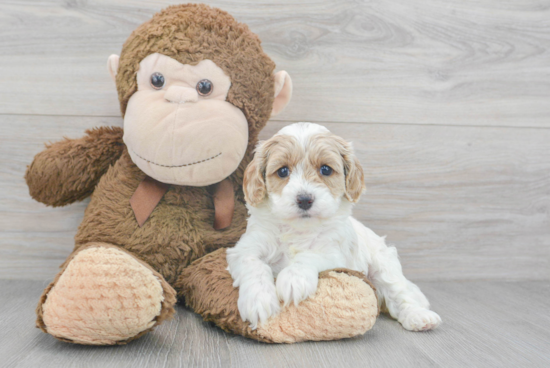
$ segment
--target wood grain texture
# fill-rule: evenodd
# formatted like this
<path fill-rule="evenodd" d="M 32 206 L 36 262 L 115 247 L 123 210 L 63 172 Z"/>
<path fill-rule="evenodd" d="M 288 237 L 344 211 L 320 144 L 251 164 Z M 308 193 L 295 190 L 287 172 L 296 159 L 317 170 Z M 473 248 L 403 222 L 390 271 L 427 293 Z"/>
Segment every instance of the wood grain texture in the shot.
<path fill-rule="evenodd" d="M 238 368 L 259 367 L 314 367 L 318 368 L 341 367 L 543 367 L 550 365 L 550 321 L 546 309 L 550 301 L 550 285 L 546 282 L 425 282 L 419 284 L 430 300 L 434 309 L 442 316 L 443 323 L 439 329 L 423 333 L 408 332 L 397 323 L 384 315 L 379 318 L 372 330 L 359 338 L 318 343 L 302 343 L 290 345 L 269 345 L 227 334 L 214 326 L 203 322 L 199 316 L 179 306 L 175 318 L 163 324 L 147 335 L 125 346 L 97 347 L 73 345 L 58 341 L 34 327 L 34 307 L 46 283 L 35 281 L 0 281 L 0 292 L 3 301 L 0 305 L 0 366 L 6 368 L 39 367 L 118 367 L 234 367 Z"/>
<path fill-rule="evenodd" d="M 28 278 L 37 279 L 50 278 L 55 274 L 60 263 L 70 252 L 74 245 L 73 239 L 77 228 L 82 219 L 88 200 L 70 206 L 54 209 L 34 201 L 30 196 L 24 178 L 25 171 L 35 155 L 44 149 L 44 143 L 58 141 L 63 137 L 76 138 L 83 136 L 86 129 L 102 125 L 121 125 L 121 118 L 52 117 L 48 116 L 13 115 L 0 115 L 0 189 L 0 278 Z"/>
<path fill-rule="evenodd" d="M 34 307 L 47 281 L 1 280 L 6 278 L 50 280 L 73 247 L 73 238 L 88 201 L 53 210 L 30 199 L 23 177 L 26 167 L 47 141 L 82 136 L 85 129 L 101 125 L 122 125 L 116 93 L 105 66 L 108 55 L 119 52 L 130 32 L 164 6 L 182 2 L 177 0 L 3 0 L 0 4 L 0 307 L 0 367 L 321 367 L 550 367 L 550 284 L 550 10 L 549 0 L 378 0 L 208 1 L 246 23 L 262 38 L 265 51 L 294 78 L 294 96 L 289 108 L 261 132 L 266 139 L 287 123 L 298 121 L 322 122 L 335 133 L 353 142 L 366 172 L 367 192 L 355 210 L 355 216 L 398 248 L 406 277 L 417 281 L 444 322 L 440 329 L 426 333 L 410 333 L 386 316 L 381 316 L 374 328 L 361 338 L 340 341 L 269 346 L 225 333 L 180 306 L 175 318 L 130 345 L 115 347 L 87 347 L 62 343 L 34 328 Z"/>
<path fill-rule="evenodd" d="M 375 124 L 326 123 L 329 129 L 354 143 L 359 158 L 365 168 L 367 191 L 355 209 L 355 216 L 378 234 L 388 236 L 387 241 L 399 250 L 405 274 L 413 280 L 492 279 L 550 279 L 550 148 L 550 130 L 482 127 L 451 127 Z M 80 137 L 85 129 L 98 125 L 121 125 L 121 118 L 25 116 L 0 117 L 0 152 L 0 278 L 51 279 L 73 247 L 73 238 L 87 202 L 54 209 L 33 201 L 29 196 L 23 177 L 26 166 L 43 147 L 43 141 L 56 140 L 63 136 Z M 261 134 L 267 139 L 287 123 L 272 120 Z"/>
<path fill-rule="evenodd" d="M 397 0 L 391 1 L 315 0 L 278 2 L 234 0 L 207 2 L 227 10 L 261 37 L 266 52 L 276 61 L 278 68 L 287 70 L 294 80 L 294 99 L 288 109 L 278 118 L 285 121 L 331 121 L 418 124 L 550 127 L 550 22 L 550 3 L 546 0 L 515 0 L 503 2 L 498 0 Z M 0 114 L 119 116 L 119 110 L 114 85 L 106 71 L 106 58 L 113 53 L 119 53 L 122 45 L 133 29 L 163 7 L 180 1 L 136 1 L 114 0 L 83 1 L 63 0 L 3 0 L 0 5 L 0 76 Z"/>

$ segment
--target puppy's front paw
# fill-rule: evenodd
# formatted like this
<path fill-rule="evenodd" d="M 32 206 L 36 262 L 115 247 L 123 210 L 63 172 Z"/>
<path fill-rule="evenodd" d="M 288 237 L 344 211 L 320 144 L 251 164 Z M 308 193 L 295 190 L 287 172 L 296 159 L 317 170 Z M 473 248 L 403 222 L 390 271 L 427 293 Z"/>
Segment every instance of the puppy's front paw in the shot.
<path fill-rule="evenodd" d="M 438 327 L 441 322 L 440 316 L 436 313 L 430 310 L 423 308 L 410 308 L 402 311 L 399 316 L 399 321 L 405 329 L 412 331 L 424 331 L 434 329 Z"/>
<path fill-rule="evenodd" d="M 290 304 L 292 301 L 296 305 L 311 296 L 316 292 L 318 284 L 318 273 L 314 270 L 309 268 L 294 266 L 289 266 L 282 270 L 277 277 L 276 282 L 276 288 L 279 299 L 283 301 L 285 306 Z"/>
<path fill-rule="evenodd" d="M 248 285 L 241 285 L 239 289 L 238 308 L 243 321 L 249 321 L 251 329 L 254 330 L 257 328 L 259 323 L 263 323 L 271 316 L 279 313 L 280 309 L 280 303 L 275 291 L 274 285 L 263 285 L 260 283 L 252 283 Z"/>

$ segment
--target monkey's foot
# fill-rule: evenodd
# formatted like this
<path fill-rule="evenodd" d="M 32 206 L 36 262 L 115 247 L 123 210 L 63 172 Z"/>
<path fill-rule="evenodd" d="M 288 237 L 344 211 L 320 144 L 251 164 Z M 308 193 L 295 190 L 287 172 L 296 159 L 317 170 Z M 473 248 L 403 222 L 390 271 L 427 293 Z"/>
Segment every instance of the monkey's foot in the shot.
<path fill-rule="evenodd" d="M 258 335 L 278 343 L 291 343 L 303 341 L 310 341 L 333 340 L 358 336 L 363 334 L 372 328 L 378 315 L 378 304 L 374 290 L 361 273 L 345 269 L 339 269 L 322 272 L 319 276 L 319 282 L 317 290 L 314 295 L 295 306 L 293 303 L 282 309 L 280 313 L 270 318 L 255 331 Z"/>
<path fill-rule="evenodd" d="M 184 270 L 175 287 L 185 296 L 186 304 L 190 306 L 206 320 L 213 322 L 226 331 L 269 343 L 291 343 L 310 340 L 314 341 L 342 339 L 361 335 L 372 328 L 378 315 L 378 303 L 375 291 L 362 273 L 345 269 L 326 271 L 320 274 L 317 290 L 314 295 L 303 301 L 297 307 L 293 304 L 281 308 L 280 313 L 271 317 L 266 323 L 260 325 L 253 331 L 248 322 L 243 322 L 238 309 L 238 289 L 233 287 L 233 281 L 227 269 L 226 251 L 222 248 L 199 259 Z"/>
<path fill-rule="evenodd" d="M 44 292 L 37 308 L 37 327 L 61 340 L 74 343 L 96 345 L 105 345 L 122 344 L 141 336 L 174 314 L 175 292 L 165 280 L 145 263 L 117 247 L 103 243 L 93 243 L 78 251 L 68 259 L 64 268 Z"/>

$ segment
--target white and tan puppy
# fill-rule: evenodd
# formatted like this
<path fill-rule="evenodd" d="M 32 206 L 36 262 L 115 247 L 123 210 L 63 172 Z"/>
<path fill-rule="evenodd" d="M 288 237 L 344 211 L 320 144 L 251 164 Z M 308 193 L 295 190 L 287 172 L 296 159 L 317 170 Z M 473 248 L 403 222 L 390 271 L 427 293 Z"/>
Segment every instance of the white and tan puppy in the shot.
<path fill-rule="evenodd" d="M 380 304 L 384 303 L 391 316 L 398 320 L 405 329 L 417 331 L 433 329 L 441 323 L 439 315 L 429 309 L 429 302 L 417 286 L 405 278 L 395 248 L 386 246 L 384 239 L 351 217 L 353 204 L 357 202 L 364 189 L 363 170 L 353 152 L 351 144 L 332 134 L 324 126 L 308 123 L 296 123 L 283 128 L 272 138 L 259 144 L 253 160 L 245 171 L 244 191 L 250 216 L 246 232 L 233 249 L 227 249 L 228 269 L 233 278 L 235 287 L 239 287 L 238 307 L 242 318 L 249 321 L 253 329 L 280 311 L 280 300 L 286 305 L 293 302 L 297 304 L 314 294 L 317 288 L 319 271 L 342 267 L 364 272 L 375 286 Z"/>

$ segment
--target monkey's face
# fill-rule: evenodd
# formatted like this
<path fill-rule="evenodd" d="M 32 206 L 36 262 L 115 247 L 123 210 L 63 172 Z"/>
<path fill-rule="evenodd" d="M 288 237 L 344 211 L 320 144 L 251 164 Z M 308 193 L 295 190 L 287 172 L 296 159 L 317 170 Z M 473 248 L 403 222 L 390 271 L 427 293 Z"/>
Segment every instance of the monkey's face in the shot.
<path fill-rule="evenodd" d="M 138 89 L 129 100 L 124 120 L 124 142 L 133 161 L 141 170 L 154 179 L 168 184 L 199 186 L 209 185 L 219 182 L 234 172 L 242 160 L 248 146 L 248 122 L 242 111 L 225 100 L 232 83 L 230 79 L 212 60 L 204 60 L 193 66 L 181 63 L 165 55 L 154 53 L 141 60 L 137 77 Z"/>

